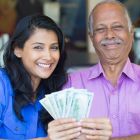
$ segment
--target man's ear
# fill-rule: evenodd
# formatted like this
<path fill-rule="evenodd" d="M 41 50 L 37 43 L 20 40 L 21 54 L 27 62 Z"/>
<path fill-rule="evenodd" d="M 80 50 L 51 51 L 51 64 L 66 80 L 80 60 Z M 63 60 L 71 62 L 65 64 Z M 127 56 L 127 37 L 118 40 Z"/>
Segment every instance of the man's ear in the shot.
<path fill-rule="evenodd" d="M 88 32 L 89 38 L 90 36 L 91 41 L 93 41 L 93 34 L 90 32 Z"/>
<path fill-rule="evenodd" d="M 130 31 L 131 35 L 133 39 L 133 43 L 134 41 L 134 34 L 135 32 L 134 31 L 135 29 L 133 25 Z"/>
<path fill-rule="evenodd" d="M 23 57 L 22 56 L 22 49 L 18 47 L 15 47 L 14 52 L 15 55 L 19 58 Z"/>
<path fill-rule="evenodd" d="M 92 33 L 90 31 L 88 34 L 93 45 L 94 47 L 94 37 Z"/>

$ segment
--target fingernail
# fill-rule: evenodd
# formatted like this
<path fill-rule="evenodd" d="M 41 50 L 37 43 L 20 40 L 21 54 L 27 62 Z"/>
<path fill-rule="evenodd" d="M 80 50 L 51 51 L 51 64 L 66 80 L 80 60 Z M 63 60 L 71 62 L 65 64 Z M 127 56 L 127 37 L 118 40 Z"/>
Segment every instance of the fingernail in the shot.
<path fill-rule="evenodd" d="M 72 121 L 76 121 L 76 119 L 74 118 L 71 119 Z"/>
<path fill-rule="evenodd" d="M 77 125 L 80 126 L 81 126 L 81 122 L 77 122 Z"/>
<path fill-rule="evenodd" d="M 79 127 L 76 129 L 81 131 L 82 129 L 83 128 Z"/>
<path fill-rule="evenodd" d="M 79 136 L 81 133 L 82 132 L 78 132 L 77 135 Z"/>
<path fill-rule="evenodd" d="M 83 122 L 84 120 L 85 119 L 81 119 L 80 122 Z"/>

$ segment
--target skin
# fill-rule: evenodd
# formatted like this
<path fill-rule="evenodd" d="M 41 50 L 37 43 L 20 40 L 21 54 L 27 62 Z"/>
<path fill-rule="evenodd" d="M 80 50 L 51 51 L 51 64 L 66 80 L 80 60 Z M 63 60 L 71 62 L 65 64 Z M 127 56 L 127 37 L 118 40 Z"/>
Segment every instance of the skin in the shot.
<path fill-rule="evenodd" d="M 121 71 L 122 71 L 123 67 L 126 62 L 127 61 L 129 52 L 130 52 L 133 41 L 133 29 L 132 29 L 129 31 L 127 18 L 125 16 L 124 11 L 120 5 L 118 4 L 113 4 L 109 3 L 111 4 L 104 4 L 97 6 L 95 10 L 92 13 L 94 24 L 93 34 L 90 34 L 90 37 L 94 47 L 99 57 L 101 64 L 102 65 L 105 72 L 106 77 L 111 83 L 111 84 L 115 86 L 117 83 L 117 81 Z M 101 41 L 105 39 L 111 40 L 114 39 L 120 39 L 122 43 L 118 44 L 116 43 L 109 45 L 107 45 L 105 46 L 101 44 Z"/>
<path fill-rule="evenodd" d="M 129 52 L 130 52 L 133 41 L 133 31 L 132 27 L 129 31 L 127 18 L 125 16 L 123 8 L 118 4 L 104 4 L 106 3 L 99 5 L 92 12 L 93 19 L 94 23 L 94 29 L 93 33 L 89 34 L 94 47 L 99 57 L 102 66 L 105 72 L 105 75 L 112 85 L 115 86 L 117 85 L 117 81 L 125 63 L 127 62 Z M 85 118 L 80 121 L 80 125 L 81 129 L 80 132 L 81 134 L 72 140 L 126 140 L 136 140 L 140 139 L 140 136 L 138 135 L 128 137 L 120 138 L 111 138 L 112 132 L 112 128 L 110 120 L 107 118 Z M 65 123 L 64 119 L 59 119 L 61 120 L 57 120 L 50 122 L 48 130 L 49 138 L 51 140 L 56 140 L 56 139 L 58 135 L 60 140 L 61 139 L 60 135 L 64 135 L 64 139 L 67 140 L 71 140 L 67 135 L 66 131 L 68 131 L 72 129 L 73 128 L 67 129 L 64 128 L 68 128 L 69 124 L 67 121 Z M 121 43 L 109 43 L 105 45 L 101 44 L 101 41 L 106 39 L 109 40 L 109 41 L 113 39 L 119 39 Z M 57 130 L 56 132 L 56 128 L 57 126 Z M 72 126 L 72 121 L 71 124 Z M 78 129 L 78 124 L 77 127 Z"/>
<path fill-rule="evenodd" d="M 17 46 L 14 51 L 15 55 L 22 60 L 24 66 L 28 73 L 30 74 L 34 91 L 36 90 L 41 80 L 41 79 L 45 79 L 49 77 L 50 77 L 57 65 L 60 57 L 59 47 L 58 40 L 56 33 L 50 30 L 42 29 L 35 29 L 35 30 L 28 40 L 25 43 L 23 48 L 22 49 Z"/>
<path fill-rule="evenodd" d="M 105 118 L 97 118 L 95 119 L 91 118 L 87 118 L 83 119 L 79 122 L 76 122 L 76 120 L 68 118 L 64 118 L 62 119 L 58 119 L 53 121 L 49 123 L 48 128 L 48 136 L 49 140 L 91 140 L 107 140 L 111 137 L 112 133 L 112 127 L 109 119 Z"/>
<path fill-rule="evenodd" d="M 55 32 L 54 31 L 38 28 L 37 28 L 25 43 L 23 48 L 19 48 L 18 46 L 15 48 L 14 53 L 18 58 L 20 58 L 25 68 L 30 75 L 31 77 L 33 89 L 35 92 L 38 86 L 42 78 L 43 79 L 49 78 L 55 69 L 58 63 L 60 57 L 60 53 L 59 48 L 58 38 Z M 50 139 L 46 137 L 44 138 L 37 138 L 31 140 L 48 140 Z"/>
<path fill-rule="evenodd" d="M 79 136 L 80 134 L 81 128 L 81 124 L 74 119 L 69 118 L 65 118 L 63 119 L 58 119 L 53 121 L 49 123 L 48 128 L 48 136 L 50 140 L 70 140 L 75 138 Z"/>
<path fill-rule="evenodd" d="M 107 140 L 111 137 L 112 133 L 112 128 L 110 120 L 106 118 L 95 118 L 97 119 L 89 118 L 85 118 L 87 119 L 83 119 L 82 122 L 82 133 L 86 135 L 86 139 L 95 140 L 93 139 L 97 140 L 95 139 L 100 140 Z"/>

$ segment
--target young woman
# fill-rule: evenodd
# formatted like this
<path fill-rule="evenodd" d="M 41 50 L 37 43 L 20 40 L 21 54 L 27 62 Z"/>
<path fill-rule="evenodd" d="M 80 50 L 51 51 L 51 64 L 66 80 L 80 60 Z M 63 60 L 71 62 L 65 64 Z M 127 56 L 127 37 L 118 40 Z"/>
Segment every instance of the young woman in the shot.
<path fill-rule="evenodd" d="M 47 127 L 48 123 L 52 120 L 51 116 L 45 111 L 39 102 L 40 99 L 44 97 L 45 94 L 49 94 L 52 92 L 60 90 L 63 85 L 67 80 L 64 68 L 65 53 L 64 48 L 64 38 L 62 33 L 60 29 L 53 20 L 46 16 L 40 15 L 34 15 L 32 16 L 28 16 L 24 18 L 18 23 L 14 33 L 9 42 L 5 51 L 4 57 L 4 61 L 5 67 L 0 69 L 0 138 L 10 139 L 15 140 L 29 139 L 33 138 L 46 137 L 47 135 Z"/>

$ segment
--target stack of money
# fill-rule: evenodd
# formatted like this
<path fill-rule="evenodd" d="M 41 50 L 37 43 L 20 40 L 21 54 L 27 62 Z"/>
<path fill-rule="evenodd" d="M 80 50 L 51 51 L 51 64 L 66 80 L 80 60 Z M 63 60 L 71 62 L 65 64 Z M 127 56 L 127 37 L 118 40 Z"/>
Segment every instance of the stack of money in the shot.
<path fill-rule="evenodd" d="M 67 117 L 75 118 L 77 120 L 81 120 L 79 119 L 84 118 L 88 116 L 90 109 L 93 98 L 93 93 L 90 92 L 85 89 L 80 89 L 70 88 L 68 89 L 63 90 L 56 92 L 54 92 L 50 94 L 45 96 L 45 98 L 41 99 L 40 102 L 42 105 L 50 114 L 54 119 L 63 118 L 69 118 Z"/>

